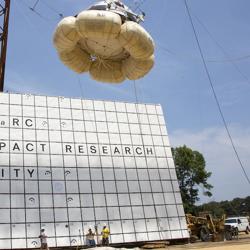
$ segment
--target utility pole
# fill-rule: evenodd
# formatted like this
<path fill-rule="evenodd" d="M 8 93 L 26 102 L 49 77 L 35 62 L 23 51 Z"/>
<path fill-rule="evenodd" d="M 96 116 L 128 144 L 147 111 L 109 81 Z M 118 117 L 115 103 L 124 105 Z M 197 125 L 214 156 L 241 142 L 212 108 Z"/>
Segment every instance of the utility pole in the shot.
<path fill-rule="evenodd" d="M 0 41 L 1 45 L 0 64 L 0 92 L 3 92 L 4 88 L 4 80 L 5 72 L 6 56 L 7 48 L 8 30 L 9 20 L 10 4 L 10 0 L 1 0 L 0 3 Z"/>

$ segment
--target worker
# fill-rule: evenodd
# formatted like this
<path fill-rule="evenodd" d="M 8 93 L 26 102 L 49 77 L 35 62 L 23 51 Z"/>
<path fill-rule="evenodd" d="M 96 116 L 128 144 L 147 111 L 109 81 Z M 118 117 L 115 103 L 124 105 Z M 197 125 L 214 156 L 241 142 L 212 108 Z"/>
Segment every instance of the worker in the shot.
<path fill-rule="evenodd" d="M 45 233 L 45 229 L 41 229 L 41 231 L 39 232 L 41 232 L 39 236 L 41 244 L 41 249 L 44 249 L 49 250 L 47 242 L 47 235 Z"/>
<path fill-rule="evenodd" d="M 107 226 L 106 225 L 105 223 L 102 230 L 102 234 L 101 232 L 102 236 L 102 245 L 104 246 L 108 246 L 109 244 L 109 238 L 110 232 Z"/>
<path fill-rule="evenodd" d="M 93 233 L 91 227 L 90 229 L 89 227 L 88 232 L 86 235 L 86 243 L 88 247 L 96 247 L 96 243 L 94 238 L 95 234 L 94 231 Z"/>

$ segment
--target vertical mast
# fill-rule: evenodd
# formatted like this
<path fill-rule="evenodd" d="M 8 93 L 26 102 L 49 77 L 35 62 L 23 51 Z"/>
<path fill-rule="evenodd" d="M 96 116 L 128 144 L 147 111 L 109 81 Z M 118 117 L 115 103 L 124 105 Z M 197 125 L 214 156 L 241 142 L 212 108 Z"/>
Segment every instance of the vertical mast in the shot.
<path fill-rule="evenodd" d="M 7 49 L 8 29 L 9 20 L 10 4 L 10 0 L 3 0 L 1 1 L 0 2 L 0 20 L 1 18 L 0 25 L 0 41 L 1 45 L 0 64 L 0 91 L 1 93 L 4 89 L 4 79 L 5 73 L 6 55 Z"/>

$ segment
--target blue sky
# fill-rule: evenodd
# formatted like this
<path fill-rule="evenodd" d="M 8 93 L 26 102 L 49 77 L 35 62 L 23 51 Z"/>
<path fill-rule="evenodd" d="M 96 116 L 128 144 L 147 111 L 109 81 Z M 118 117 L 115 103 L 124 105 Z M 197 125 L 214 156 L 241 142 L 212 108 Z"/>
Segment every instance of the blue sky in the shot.
<path fill-rule="evenodd" d="M 183 0 L 145 0 L 141 8 L 146 14 L 146 19 L 143 25 L 151 34 L 155 41 L 156 47 L 156 64 L 152 71 L 144 78 L 137 82 L 139 102 L 154 103 L 160 103 L 163 107 L 172 146 L 186 145 L 201 152 L 206 158 L 208 170 L 213 172 L 210 182 L 214 185 L 213 198 L 202 198 L 203 202 L 214 200 L 230 199 L 238 196 L 243 197 L 249 195 L 249 185 L 243 176 L 226 134 L 205 72 Z M 60 63 L 52 43 L 53 32 L 60 19 L 57 13 L 53 9 L 65 16 L 74 15 L 96 1 L 88 0 L 40 0 L 36 8 L 43 18 L 32 12 L 27 6 L 34 6 L 35 0 L 12 0 L 6 70 L 5 90 L 15 92 L 111 100 L 135 101 L 135 95 L 132 81 L 127 81 L 120 85 L 114 85 L 98 83 L 90 79 L 88 74 L 78 76 Z M 250 59 L 246 56 L 250 55 L 250 17 L 249 13 L 250 5 L 249 0 L 188 0 L 194 22 L 211 77 L 220 103 L 240 156 L 248 174 L 250 177 L 250 76 L 249 71 Z M 228 59 L 210 36 L 205 29 L 197 20 L 202 22 L 228 55 Z M 133 7 L 136 1 L 128 0 L 124 1 Z M 83 95 L 80 91 L 79 81 L 82 87 Z M 232 59 L 233 63 L 226 60 Z"/>

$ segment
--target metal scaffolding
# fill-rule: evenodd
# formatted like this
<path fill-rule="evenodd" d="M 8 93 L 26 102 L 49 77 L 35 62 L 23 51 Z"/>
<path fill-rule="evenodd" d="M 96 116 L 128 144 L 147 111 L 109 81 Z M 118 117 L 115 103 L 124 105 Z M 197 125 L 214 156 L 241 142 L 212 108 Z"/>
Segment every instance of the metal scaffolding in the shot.
<path fill-rule="evenodd" d="M 7 49 L 8 29 L 9 20 L 10 4 L 10 0 L 1 0 L 0 3 L 0 41 L 1 45 L 0 64 L 0 91 L 1 93 L 4 89 L 4 80 L 5 73 L 6 55 Z"/>

